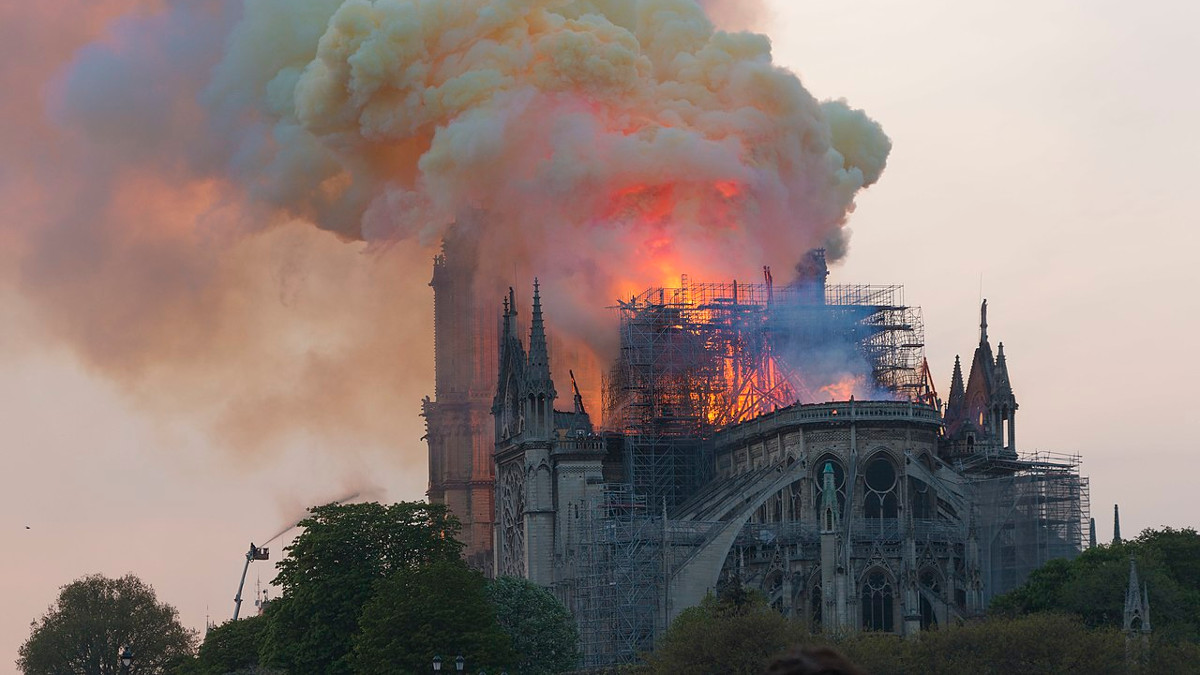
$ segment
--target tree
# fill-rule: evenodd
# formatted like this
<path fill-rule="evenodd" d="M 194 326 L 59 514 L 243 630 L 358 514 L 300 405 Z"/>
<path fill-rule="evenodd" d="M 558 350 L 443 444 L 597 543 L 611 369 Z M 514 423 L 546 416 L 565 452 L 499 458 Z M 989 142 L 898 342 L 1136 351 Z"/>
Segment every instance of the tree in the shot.
<path fill-rule="evenodd" d="M 1016 617 L 999 617 L 922 632 L 913 640 L 892 634 L 865 632 L 853 633 L 836 639 L 832 644 L 857 665 L 873 675 L 902 675 L 909 672 L 935 675 L 1028 673 L 1097 675 L 1127 673 L 1130 665 L 1126 660 L 1123 637 L 1113 628 L 1089 628 L 1076 615 L 1040 613 Z M 1176 650 L 1162 652 L 1159 663 L 1190 664 L 1190 654 Z M 1145 672 L 1192 672 L 1186 668 L 1181 670 L 1149 670 Z M 828 638 L 812 638 L 821 642 Z"/>
<path fill-rule="evenodd" d="M 196 635 L 180 624 L 177 609 L 158 601 L 152 587 L 131 574 L 115 579 L 91 574 L 62 587 L 57 600 L 40 620 L 31 624 L 31 635 L 20 648 L 17 666 L 25 675 L 56 675 L 62 673 L 75 673 L 87 675 L 117 675 L 120 671 L 119 654 L 128 646 L 134 660 L 129 672 L 134 675 L 150 675 L 165 672 L 175 664 L 188 658 L 194 649 Z"/>
<path fill-rule="evenodd" d="M 720 598 L 708 595 L 699 606 L 686 609 L 673 622 L 653 652 L 647 655 L 646 660 L 651 673 L 740 674 L 762 673 L 773 657 L 791 647 L 811 640 L 803 626 L 786 618 L 769 606 L 761 595 L 749 593 L 736 584 L 722 592 Z"/>
<path fill-rule="evenodd" d="M 909 646 L 911 655 L 904 669 L 890 672 L 922 672 L 931 675 L 954 675 L 960 673 L 1027 673 L 1099 675 L 1126 672 L 1123 637 L 1114 629 L 1089 629 L 1077 617 L 1059 614 L 1037 614 L 1015 618 L 997 618 L 960 627 L 951 627 L 922 634 L 921 639 Z"/>
<path fill-rule="evenodd" d="M 236 620 L 232 620 L 208 630 L 193 662 L 181 669 L 174 675 L 225 675 L 231 673 L 251 673 L 260 671 L 260 652 L 268 619 L 264 614 Z"/>
<path fill-rule="evenodd" d="M 1129 560 L 1131 556 L 1136 560 L 1140 578 L 1148 584 L 1155 634 L 1177 640 L 1200 641 L 1200 562 L 1200 537 L 1195 530 L 1146 530 L 1135 540 L 1089 549 L 1073 560 L 1053 560 L 1031 573 L 1023 586 L 993 599 L 990 609 L 993 614 L 1012 616 L 1042 612 L 1064 612 L 1079 616 L 1089 627 L 1122 627 L 1125 594 L 1129 576 Z"/>
<path fill-rule="evenodd" d="M 525 579 L 513 577 L 501 577 L 490 582 L 487 587 L 487 595 L 496 612 L 499 625 L 511 639 L 516 655 L 515 669 L 522 674 L 539 675 L 568 671 L 577 667 L 579 660 L 579 634 L 570 613 L 549 591 Z"/>
<path fill-rule="evenodd" d="M 277 564 L 278 574 L 274 582 L 282 588 L 282 595 L 272 603 L 262 648 L 263 663 L 293 673 L 317 673 L 336 675 L 351 673 L 350 656 L 362 611 L 373 594 L 377 583 L 397 572 L 414 569 L 440 561 L 459 561 L 462 544 L 454 539 L 460 525 L 444 506 L 415 502 L 404 502 L 385 506 L 377 503 L 355 504 L 331 504 L 310 509 L 310 516 L 299 524 L 304 530 L 286 550 L 287 556 Z"/>
<path fill-rule="evenodd" d="M 513 665 L 514 655 L 509 638 L 497 623 L 494 609 L 487 599 L 484 577 L 461 561 L 440 561 L 419 567 L 398 570 L 380 584 L 362 614 L 352 662 L 354 671 L 365 675 L 427 672 L 434 656 L 440 655 L 449 662 L 458 655 L 464 655 L 469 673 L 483 669 L 493 673 Z"/>

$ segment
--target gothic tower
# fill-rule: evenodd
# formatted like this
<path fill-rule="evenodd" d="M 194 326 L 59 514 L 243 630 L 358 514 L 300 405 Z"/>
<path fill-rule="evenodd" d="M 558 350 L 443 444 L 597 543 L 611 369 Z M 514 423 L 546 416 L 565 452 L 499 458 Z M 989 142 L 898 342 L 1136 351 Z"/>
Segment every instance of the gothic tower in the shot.
<path fill-rule="evenodd" d="M 431 503 L 446 504 L 462 524 L 461 540 L 465 543 L 464 555 L 470 564 L 482 570 L 491 570 L 494 489 L 493 430 L 489 419 L 497 368 L 496 328 L 493 314 L 476 297 L 476 267 L 478 252 L 474 223 L 466 219 L 452 227 L 444 237 L 442 253 L 435 258 L 431 286 L 434 292 L 435 362 L 435 398 L 423 400 L 423 415 L 426 420 L 430 476 L 428 496 Z"/>
<path fill-rule="evenodd" d="M 495 419 L 493 442 L 496 472 L 500 477 L 495 486 L 500 515 L 495 534 L 496 544 L 495 572 L 499 575 L 523 576 L 548 588 L 554 580 L 555 491 L 552 458 L 556 435 L 554 405 L 556 394 L 549 367 L 549 356 L 539 286 L 535 279 L 531 317 L 528 354 L 524 350 L 517 334 L 515 299 L 510 289 L 503 316 L 498 383 L 491 411 Z"/>
<path fill-rule="evenodd" d="M 539 285 L 535 278 L 531 322 L 528 360 L 526 364 L 523 402 L 525 423 L 524 450 L 527 482 L 525 515 L 527 579 L 548 587 L 553 581 L 555 514 L 553 474 L 551 454 L 555 437 L 554 408 L 556 393 L 550 372 L 548 348 L 541 306 Z"/>
<path fill-rule="evenodd" d="M 1018 407 L 1009 376 L 1003 343 L 999 344 L 998 351 L 994 354 L 989 340 L 987 318 L 987 301 L 983 300 L 980 309 L 980 340 L 974 354 L 964 388 L 961 361 L 957 356 L 945 415 L 946 431 L 951 457 L 964 457 L 980 454 L 1012 458 L 1016 458 L 1015 418 Z"/>

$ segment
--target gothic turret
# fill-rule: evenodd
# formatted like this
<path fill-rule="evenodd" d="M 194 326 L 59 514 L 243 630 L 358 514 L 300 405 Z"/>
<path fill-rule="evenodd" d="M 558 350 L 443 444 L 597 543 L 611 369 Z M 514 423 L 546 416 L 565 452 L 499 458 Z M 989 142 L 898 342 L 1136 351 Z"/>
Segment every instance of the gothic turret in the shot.
<path fill-rule="evenodd" d="M 1137 571 L 1135 558 L 1130 555 L 1130 569 L 1124 609 L 1123 628 L 1127 641 L 1131 639 L 1135 634 L 1139 633 L 1144 637 L 1151 632 L 1149 609 L 1148 586 L 1140 584 Z"/>
<path fill-rule="evenodd" d="M 547 341 L 542 313 L 539 283 L 535 277 L 528 358 L 525 370 L 526 424 L 527 433 L 536 438 L 549 439 L 554 435 L 554 420 L 553 409 L 556 392 L 550 371 Z"/>
<path fill-rule="evenodd" d="M 961 363 L 957 358 L 945 418 L 949 455 L 959 457 L 975 455 L 1015 457 L 1015 413 L 1018 407 L 1012 388 L 1003 347 L 999 347 L 998 354 L 994 357 L 988 335 L 987 301 L 983 300 L 980 307 L 979 343 L 974 353 L 966 386 L 963 388 Z"/>
<path fill-rule="evenodd" d="M 960 357 L 956 354 L 951 385 L 945 415 L 947 421 L 951 420 L 962 421 L 965 402 L 965 391 Z M 957 429 L 948 429 L 948 433 L 953 433 Z"/>
<path fill-rule="evenodd" d="M 1003 343 L 1001 342 L 998 347 L 994 372 L 994 398 L 999 399 L 1005 399 L 1014 400 L 1011 384 L 1009 377 Z"/>
<path fill-rule="evenodd" d="M 527 358 L 517 331 L 516 320 L 517 312 L 513 290 L 510 286 L 508 295 L 504 300 L 501 333 L 499 344 L 499 363 L 497 388 L 493 401 L 492 412 L 495 419 L 496 439 L 509 438 L 521 433 L 524 419 L 523 400 L 524 373 Z"/>
<path fill-rule="evenodd" d="M 820 544 L 822 603 L 822 619 L 825 631 L 837 633 L 845 629 L 849 622 L 847 602 L 848 596 L 848 582 L 842 554 L 842 547 L 838 533 L 841 517 L 836 482 L 836 474 L 832 462 L 827 462 L 822 473 L 822 488 L 820 512 Z"/>
<path fill-rule="evenodd" d="M 832 463 L 826 463 L 823 473 L 822 500 L 822 532 L 835 532 L 840 519 L 839 506 L 837 498 L 835 483 L 835 475 Z"/>

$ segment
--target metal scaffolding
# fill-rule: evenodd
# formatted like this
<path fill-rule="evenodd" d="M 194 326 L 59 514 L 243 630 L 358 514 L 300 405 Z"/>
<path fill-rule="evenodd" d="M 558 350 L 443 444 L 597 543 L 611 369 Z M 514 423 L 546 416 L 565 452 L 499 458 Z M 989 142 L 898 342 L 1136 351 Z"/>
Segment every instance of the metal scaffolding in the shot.
<path fill-rule="evenodd" d="M 1003 462 L 1005 474 L 981 477 L 974 481 L 981 572 L 986 603 L 992 596 L 1009 591 L 1023 583 L 1031 572 L 1053 558 L 1072 558 L 1080 553 L 1086 540 L 1090 515 L 1089 482 L 1079 474 L 1080 459 L 1079 455 L 1058 455 L 1039 453 Z"/>
<path fill-rule="evenodd" d="M 583 562 L 578 580 L 575 613 L 579 628 L 585 668 L 632 662 L 653 646 L 656 617 L 660 611 L 663 577 L 663 519 L 650 508 L 645 497 L 634 493 L 627 484 L 604 485 L 603 496 L 595 501 L 588 510 L 580 554 Z"/>
<path fill-rule="evenodd" d="M 672 509 L 707 481 L 711 466 L 704 441 L 713 431 L 793 404 L 857 398 L 923 400 L 929 396 L 923 369 L 923 327 L 919 309 L 903 306 L 903 287 L 809 284 L 774 287 L 767 272 L 765 284 L 691 283 L 684 276 L 678 288 L 653 288 L 620 303 L 620 354 L 605 383 L 605 424 L 626 437 L 625 465 L 634 490 L 658 504 L 663 498 Z"/>

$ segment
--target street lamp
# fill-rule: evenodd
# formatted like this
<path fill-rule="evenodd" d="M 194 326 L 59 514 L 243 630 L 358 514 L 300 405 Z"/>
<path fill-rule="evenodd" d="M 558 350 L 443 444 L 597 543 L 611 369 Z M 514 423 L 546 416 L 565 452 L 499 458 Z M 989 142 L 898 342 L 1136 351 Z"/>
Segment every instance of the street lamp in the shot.
<path fill-rule="evenodd" d="M 464 658 L 460 653 L 455 660 L 456 671 L 461 672 L 464 670 L 465 660 L 464 662 Z"/>
<path fill-rule="evenodd" d="M 123 649 L 120 655 L 120 659 L 124 672 L 129 672 L 133 657 L 131 650 L 127 644 Z"/>
<path fill-rule="evenodd" d="M 440 655 L 435 655 L 432 663 L 434 672 L 440 672 L 442 664 L 442 660 Z"/>

